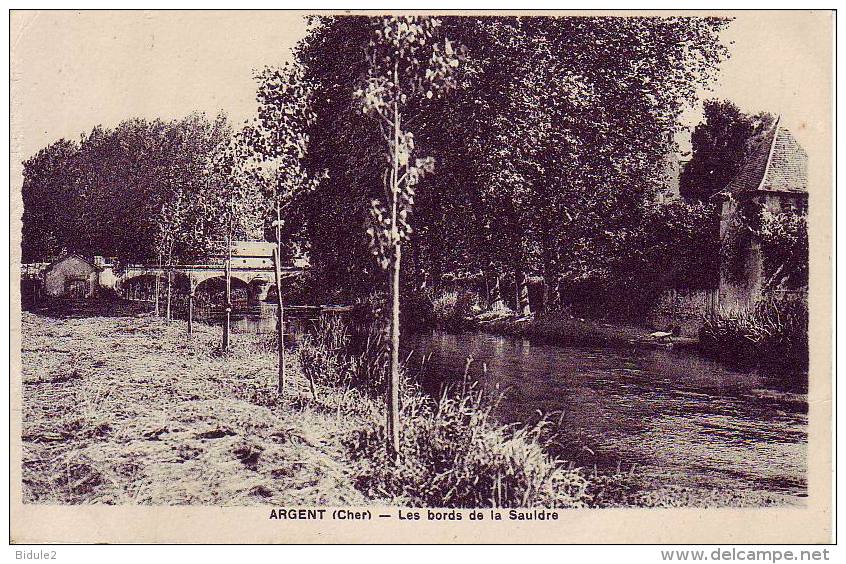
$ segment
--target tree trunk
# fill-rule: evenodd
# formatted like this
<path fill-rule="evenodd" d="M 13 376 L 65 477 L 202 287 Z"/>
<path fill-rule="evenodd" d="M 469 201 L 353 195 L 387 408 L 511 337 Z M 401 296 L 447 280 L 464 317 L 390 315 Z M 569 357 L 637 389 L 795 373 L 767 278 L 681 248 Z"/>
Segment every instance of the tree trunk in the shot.
<path fill-rule="evenodd" d="M 386 420 L 387 442 L 386 446 L 388 458 L 393 461 L 398 461 L 399 457 L 399 354 L 400 332 L 400 273 L 401 249 L 398 231 L 399 165 L 400 116 L 397 102 L 393 103 L 393 142 L 392 149 L 393 157 L 390 192 L 391 200 L 391 244 L 393 248 L 393 257 L 389 279 L 391 298 L 390 346 L 391 354 L 390 375 L 387 392 L 386 403 Z M 394 83 L 398 84 L 398 62 L 394 61 Z"/>
<path fill-rule="evenodd" d="M 525 274 L 519 265 L 515 270 L 515 277 L 517 308 L 518 315 L 522 316 L 526 316 L 531 313 L 529 301 L 528 288 Z"/>
<path fill-rule="evenodd" d="M 225 292 L 224 301 L 225 315 L 223 331 L 223 341 L 222 346 L 224 353 L 228 353 L 230 340 L 231 303 L 231 240 L 227 237 L 227 255 L 225 261 Z"/>
<path fill-rule="evenodd" d="M 490 308 L 491 302 L 491 290 L 488 278 L 487 272 L 483 272 L 483 278 L 485 290 L 485 303 L 488 308 Z"/>
<path fill-rule="evenodd" d="M 391 370 L 387 401 L 388 418 L 387 423 L 387 428 L 389 440 L 388 451 L 390 459 L 397 459 L 399 455 L 399 357 L 400 335 L 400 272 L 401 246 L 397 243 L 394 247 L 394 255 L 392 268 L 390 273 L 391 295 L 392 300 L 390 333 L 391 341 Z"/>
<path fill-rule="evenodd" d="M 544 270 L 543 275 L 543 309 L 544 313 L 554 311 L 558 309 L 560 298 L 558 294 L 558 267 L 560 255 L 556 243 L 556 238 L 550 228 L 544 240 L 543 251 L 543 266 Z"/>
<path fill-rule="evenodd" d="M 494 282 L 490 289 L 489 308 L 493 311 L 500 311 L 505 308 L 503 300 L 501 285 L 501 277 L 498 271 L 494 270 L 493 273 L 493 280 Z"/>
<path fill-rule="evenodd" d="M 281 397 L 284 393 L 286 375 L 285 370 L 284 322 L 284 312 L 282 300 L 281 283 L 281 254 L 277 238 L 277 245 L 274 250 L 274 258 L 277 304 L 277 336 L 278 366 L 278 395 Z"/>
<path fill-rule="evenodd" d="M 167 291 L 166 316 L 167 321 L 171 321 L 172 318 L 171 313 L 172 291 L 172 271 L 168 270 Z"/>
<path fill-rule="evenodd" d="M 554 275 L 544 281 L 547 286 L 547 297 L 545 298 L 546 308 L 546 312 L 555 311 L 559 311 L 561 302 L 560 289 L 560 282 L 557 276 Z"/>

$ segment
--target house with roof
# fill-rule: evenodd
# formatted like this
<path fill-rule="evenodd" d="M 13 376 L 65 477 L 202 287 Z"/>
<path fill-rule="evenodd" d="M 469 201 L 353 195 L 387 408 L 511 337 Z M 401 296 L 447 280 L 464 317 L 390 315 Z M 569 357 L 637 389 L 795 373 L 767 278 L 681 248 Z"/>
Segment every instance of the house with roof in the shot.
<path fill-rule="evenodd" d="M 44 292 L 48 297 L 89 298 L 95 296 L 100 288 L 114 288 L 116 278 L 113 271 L 113 262 L 101 256 L 96 256 L 91 260 L 79 254 L 66 254 L 47 266 L 42 272 Z"/>
<path fill-rule="evenodd" d="M 808 156 L 791 132 L 782 126 L 780 117 L 772 126 L 751 140 L 746 161 L 738 174 L 723 190 L 711 197 L 720 203 L 720 258 L 719 305 L 724 310 L 747 309 L 760 298 L 765 287 L 764 259 L 760 237 L 755 228 L 755 222 L 763 209 L 775 214 L 788 211 L 806 215 L 808 203 Z"/>
<path fill-rule="evenodd" d="M 97 267 L 83 256 L 76 254 L 67 254 L 49 265 L 44 272 L 44 287 L 46 295 L 54 297 L 88 298 L 95 294 L 97 285 L 98 273 Z"/>

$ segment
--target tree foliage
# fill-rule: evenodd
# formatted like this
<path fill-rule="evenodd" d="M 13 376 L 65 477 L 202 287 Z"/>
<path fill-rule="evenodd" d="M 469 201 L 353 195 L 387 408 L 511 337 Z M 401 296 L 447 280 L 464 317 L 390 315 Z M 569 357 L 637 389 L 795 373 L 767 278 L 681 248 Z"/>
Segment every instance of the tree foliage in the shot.
<path fill-rule="evenodd" d="M 130 261 L 154 260 L 159 253 L 180 260 L 212 252 L 230 228 L 246 236 L 267 235 L 277 204 L 285 222 L 285 239 L 309 249 L 314 283 L 310 297 L 313 302 L 353 302 L 381 287 L 392 244 L 403 241 L 403 291 L 410 296 L 441 286 L 446 278 L 484 278 L 488 287 L 514 290 L 490 295 L 526 313 L 529 281 L 542 281 L 546 309 L 576 302 L 589 286 L 593 304 L 613 295 L 625 300 L 656 280 L 696 279 L 685 267 L 655 271 L 659 256 L 672 250 L 668 232 L 690 242 L 692 258 L 697 242 L 690 230 L 701 222 L 705 208 L 696 204 L 655 208 L 655 192 L 666 180 L 666 162 L 682 112 L 710 82 L 728 51 L 718 38 L 729 20 L 706 17 L 575 17 L 459 16 L 389 19 L 367 16 L 321 16 L 311 18 L 308 34 L 295 49 L 293 63 L 257 71 L 257 117 L 236 131 L 222 118 L 212 121 L 196 114 L 175 122 L 130 120 L 111 130 L 98 127 L 78 141 L 58 141 L 26 162 L 25 170 L 24 259 L 41 261 L 64 250 L 117 256 Z M 683 180 L 686 192 L 721 159 L 728 159 L 749 127 L 749 120 L 725 104 L 706 104 L 706 121 L 694 135 L 694 157 Z"/>
<path fill-rule="evenodd" d="M 773 116 L 767 113 L 761 113 L 754 115 L 745 114 L 733 102 L 713 99 L 704 101 L 704 114 L 702 123 L 696 126 L 691 136 L 692 157 L 680 175 L 680 193 L 687 199 L 704 201 L 727 186 L 730 181 L 739 173 L 747 154 L 747 146 L 750 140 L 773 123 Z"/>
<path fill-rule="evenodd" d="M 220 252 L 231 219 L 237 236 L 255 236 L 257 222 L 263 220 L 260 201 L 243 169 L 247 152 L 241 133 L 235 134 L 225 115 L 210 120 L 202 114 L 194 113 L 181 120 L 170 121 L 134 119 L 122 122 L 112 130 L 98 126 L 78 141 L 61 140 L 45 148 L 24 163 L 23 261 L 45 261 L 55 259 L 65 251 L 117 257 L 123 262 L 192 261 Z"/>
<path fill-rule="evenodd" d="M 286 219 L 284 226 L 280 227 L 280 235 L 289 254 L 306 252 L 308 242 L 302 227 L 306 197 L 326 174 L 325 170 L 316 166 L 313 172 L 306 169 L 305 164 L 309 147 L 309 129 L 313 124 L 315 117 L 313 110 L 313 87 L 304 74 L 302 66 L 295 62 L 278 67 L 267 66 L 254 74 L 258 85 L 257 97 L 258 107 L 257 115 L 243 130 L 246 141 L 251 149 L 251 154 L 247 157 L 251 180 L 263 192 L 269 212 L 268 217 L 275 219 L 277 212 Z M 265 226 L 266 238 L 275 240 L 275 231 L 269 224 Z"/>
<path fill-rule="evenodd" d="M 565 301 L 556 294 L 582 284 L 623 278 L 635 265 L 629 249 L 641 234 L 644 218 L 657 187 L 664 181 L 665 159 L 675 148 L 672 139 L 682 110 L 713 77 L 726 52 L 718 34 L 729 22 L 716 18 L 443 17 L 440 32 L 451 40 L 452 50 L 462 49 L 464 60 L 454 74 L 454 90 L 448 98 L 406 99 L 414 113 L 413 151 L 434 158 L 439 173 L 422 178 L 415 190 L 414 233 L 404 263 L 406 292 L 439 285 L 445 274 L 469 275 L 522 282 L 535 275 L 544 278 L 552 308 Z M 348 300 L 367 293 L 379 276 L 370 265 L 368 240 L 362 235 L 368 225 L 372 201 L 381 197 L 384 170 L 383 135 L 379 121 L 364 119 L 355 102 L 361 76 L 369 77 L 371 30 L 379 18 L 355 17 L 318 18 L 296 53 L 314 87 L 315 119 L 310 132 L 310 162 L 328 166 L 329 175 L 312 194 L 307 230 L 313 248 L 312 263 L 326 286 Z M 371 93 L 381 93 L 387 84 L 375 81 L 367 85 Z"/>

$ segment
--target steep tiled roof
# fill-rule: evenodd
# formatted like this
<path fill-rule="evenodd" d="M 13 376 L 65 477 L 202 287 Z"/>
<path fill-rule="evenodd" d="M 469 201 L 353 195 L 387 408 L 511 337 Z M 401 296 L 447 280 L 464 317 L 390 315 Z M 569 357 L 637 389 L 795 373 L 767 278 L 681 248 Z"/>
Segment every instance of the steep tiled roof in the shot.
<path fill-rule="evenodd" d="M 788 192 L 807 192 L 807 154 L 789 130 L 780 126 L 780 119 L 769 129 L 750 142 L 750 154 L 738 175 L 720 193 L 735 193 L 762 190 Z"/>
<path fill-rule="evenodd" d="M 772 152 L 768 169 L 760 189 L 765 190 L 807 192 L 807 167 L 808 159 L 807 154 L 789 130 L 779 126 Z"/>

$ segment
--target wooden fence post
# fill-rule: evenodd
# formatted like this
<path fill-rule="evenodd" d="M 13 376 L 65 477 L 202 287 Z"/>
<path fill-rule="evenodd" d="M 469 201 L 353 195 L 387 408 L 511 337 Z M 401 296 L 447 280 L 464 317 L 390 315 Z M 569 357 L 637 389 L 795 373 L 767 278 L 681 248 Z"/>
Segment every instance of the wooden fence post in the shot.
<path fill-rule="evenodd" d="M 281 264 L 279 244 L 274 249 L 274 259 L 277 303 L 277 321 L 278 377 L 278 393 L 280 397 L 284 394 L 285 382 L 286 377 L 285 366 L 284 324 L 284 307 L 282 302 L 281 281 Z"/>
<path fill-rule="evenodd" d="M 227 255 L 225 263 L 225 305 L 225 316 L 223 332 L 223 349 L 226 354 L 229 350 L 230 334 L 231 308 L 231 240 L 227 238 Z"/>
<path fill-rule="evenodd" d="M 158 317 L 160 314 L 159 300 L 160 288 L 160 279 L 158 273 L 156 273 L 155 278 L 155 315 Z"/>
<path fill-rule="evenodd" d="M 189 280 L 189 284 L 190 288 L 189 290 L 188 305 L 188 334 L 190 337 L 193 333 L 193 319 L 194 307 L 195 289 L 192 284 Z"/>
<path fill-rule="evenodd" d="M 168 271 L 167 292 L 166 315 L 167 321 L 171 321 L 172 317 L 171 312 L 172 290 L 172 271 L 170 270 Z"/>

